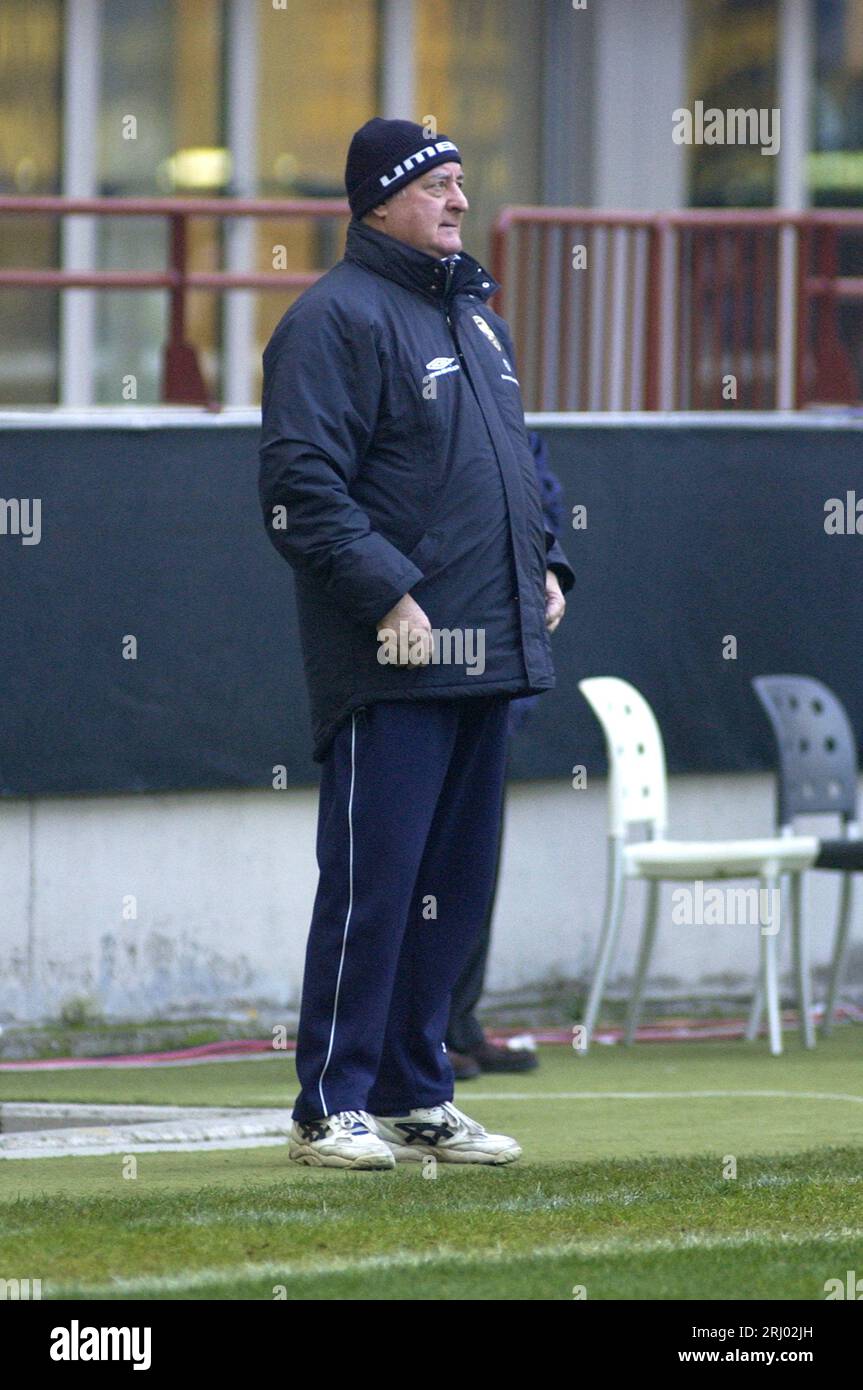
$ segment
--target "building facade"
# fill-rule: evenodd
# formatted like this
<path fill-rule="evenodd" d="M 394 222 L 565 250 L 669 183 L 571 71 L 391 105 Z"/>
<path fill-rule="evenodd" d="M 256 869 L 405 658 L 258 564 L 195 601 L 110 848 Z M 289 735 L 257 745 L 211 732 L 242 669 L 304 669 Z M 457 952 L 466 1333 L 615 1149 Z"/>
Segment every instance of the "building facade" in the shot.
<path fill-rule="evenodd" d="M 500 206 L 515 203 L 650 209 L 692 206 L 855 206 L 863 197 L 863 0 L 5 0 L 0 13 L 0 195 L 341 197 L 344 159 L 351 133 L 373 113 L 432 121 L 463 149 L 471 208 L 467 245 L 480 259 L 488 257 L 491 225 Z M 137 404 L 157 402 L 167 299 L 162 291 L 53 290 L 0 288 L 0 404 L 123 404 L 122 380 L 134 376 Z M 0 216 L 0 266 L 162 269 L 167 252 L 164 220 Z M 190 296 L 189 330 L 217 396 L 229 405 L 249 405 L 259 397 L 261 348 L 291 296 L 277 292 L 200 292 Z M 274 245 L 284 245 L 291 268 L 324 268 L 340 255 L 344 224 L 224 223 L 203 219 L 194 222 L 191 249 L 195 268 L 270 269 Z M 780 109 L 783 139 L 774 157 L 751 145 L 675 144 L 671 113 L 699 101 L 706 107 Z"/>

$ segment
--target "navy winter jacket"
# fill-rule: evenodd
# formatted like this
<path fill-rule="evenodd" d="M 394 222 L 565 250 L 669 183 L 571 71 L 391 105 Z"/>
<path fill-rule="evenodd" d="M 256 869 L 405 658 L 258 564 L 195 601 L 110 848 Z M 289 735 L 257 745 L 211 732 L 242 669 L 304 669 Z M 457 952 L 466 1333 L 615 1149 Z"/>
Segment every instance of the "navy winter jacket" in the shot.
<path fill-rule="evenodd" d="M 528 439 L 533 455 L 540 498 L 547 529 L 557 537 L 562 529 L 564 517 L 563 491 L 559 480 L 550 468 L 547 443 L 542 435 L 532 429 L 528 434 Z M 508 733 L 512 736 L 522 731 L 539 699 L 538 694 L 512 699 L 509 708 Z"/>
<path fill-rule="evenodd" d="M 259 490 L 270 540 L 294 569 L 301 641 L 312 715 L 314 759 L 322 762 L 337 728 L 353 710 L 382 699 L 453 699 L 504 693 L 514 697 L 539 693 L 555 686 L 549 637 L 544 623 L 546 567 L 554 568 L 566 593 L 575 576 L 544 519 L 507 324 L 486 305 L 498 283 L 467 253 L 442 261 L 354 220 L 350 222 L 344 258 L 294 302 L 279 322 L 264 352 Z M 376 623 L 408 592 L 423 609 L 433 628 L 484 634 L 484 662 L 400 666 L 380 663 Z"/>

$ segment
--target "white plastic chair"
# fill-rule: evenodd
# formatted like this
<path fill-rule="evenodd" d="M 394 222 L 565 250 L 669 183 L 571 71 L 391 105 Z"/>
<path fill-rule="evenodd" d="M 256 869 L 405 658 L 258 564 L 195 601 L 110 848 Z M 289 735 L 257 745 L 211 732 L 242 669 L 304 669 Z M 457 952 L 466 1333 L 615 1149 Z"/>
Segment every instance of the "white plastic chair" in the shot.
<path fill-rule="evenodd" d="M 626 1024 L 625 1043 L 633 1043 L 641 1012 L 643 990 L 656 931 L 660 883 L 665 880 L 689 881 L 756 877 L 765 889 L 779 888 L 782 874 L 796 878 L 816 860 L 820 841 L 810 836 L 786 836 L 760 839 L 719 841 L 679 841 L 667 839 L 667 784 L 664 746 L 656 718 L 644 697 L 630 683 L 615 677 L 596 677 L 578 683 L 604 729 L 609 765 L 609 827 L 607 893 L 600 943 L 583 1026 L 582 1052 L 588 1049 L 614 955 L 623 913 L 626 880 L 643 879 L 649 882 L 647 908 Z M 776 934 L 761 931 L 761 981 L 767 1005 L 771 1054 L 778 1055 L 782 1050 L 777 964 Z M 650 839 L 627 843 L 627 831 L 634 824 L 646 824 Z M 792 896 L 796 907 L 799 893 Z"/>

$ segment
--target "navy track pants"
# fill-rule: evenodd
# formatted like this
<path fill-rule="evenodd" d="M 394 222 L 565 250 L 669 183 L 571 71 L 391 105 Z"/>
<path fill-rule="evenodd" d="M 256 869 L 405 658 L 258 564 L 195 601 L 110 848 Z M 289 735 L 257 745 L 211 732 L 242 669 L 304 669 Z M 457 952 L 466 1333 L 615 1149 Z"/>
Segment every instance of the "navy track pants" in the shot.
<path fill-rule="evenodd" d="M 379 701 L 355 712 L 339 729 L 322 766 L 316 849 L 320 874 L 307 946 L 296 1057 L 301 1089 L 292 1113 L 299 1122 L 354 1108 L 385 1117 L 453 1099 L 453 1076 L 444 1045 L 452 990 L 482 926 L 493 887 L 506 766 L 509 696 L 477 696 L 459 700 Z"/>

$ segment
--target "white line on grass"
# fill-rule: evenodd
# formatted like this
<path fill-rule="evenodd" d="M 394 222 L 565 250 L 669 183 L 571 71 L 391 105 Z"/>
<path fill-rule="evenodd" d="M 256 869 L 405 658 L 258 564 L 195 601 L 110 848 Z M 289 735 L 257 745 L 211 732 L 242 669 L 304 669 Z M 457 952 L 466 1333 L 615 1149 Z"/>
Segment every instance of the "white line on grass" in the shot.
<path fill-rule="evenodd" d="M 213 1140 L 181 1141 L 154 1140 L 146 1142 L 107 1141 L 62 1150 L 58 1147 L 46 1150 L 45 1146 L 0 1152 L 0 1162 L 24 1159 L 40 1159 L 49 1160 L 90 1156 L 101 1156 L 131 1153 L 205 1152 L 211 1150 L 229 1150 L 270 1146 L 287 1145 L 287 1136 L 270 1136 L 261 1135 L 250 1137 L 236 1137 Z"/>
<path fill-rule="evenodd" d="M 279 1123 L 280 1134 L 273 1136 L 262 1134 L 258 1136 L 238 1135 L 234 1138 L 227 1134 L 223 1138 L 176 1140 L 154 1136 L 147 1142 L 138 1142 L 138 1135 L 107 1135 L 90 1143 L 75 1143 L 75 1130 L 49 1131 L 51 1142 L 47 1142 L 44 1133 L 40 1143 L 25 1147 L 10 1146 L 6 1151 L 0 1143 L 0 1160 L 109 1155 L 130 1152 L 196 1152 L 217 1149 L 255 1148 L 287 1143 L 287 1119 Z M 695 1091 L 521 1092 L 474 1093 L 470 1100 L 483 1102 L 560 1101 L 579 1101 L 724 1099 L 729 1100 L 754 1099 L 808 1100 L 863 1104 L 863 1096 L 844 1093 L 828 1093 L 782 1090 L 703 1090 Z M 238 1117 L 248 1121 L 249 1110 L 238 1108 Z M 278 1112 L 286 1117 L 290 1112 Z M 273 1110 L 273 1124 L 277 1116 Z"/>
<path fill-rule="evenodd" d="M 286 1262 L 247 1263 L 220 1269 L 210 1268 L 182 1274 L 115 1279 L 98 1284 L 65 1283 L 54 1286 L 43 1279 L 44 1296 L 51 1298 L 97 1298 L 119 1293 L 133 1295 L 148 1292 L 168 1294 L 211 1287 L 234 1281 L 272 1278 L 278 1285 L 321 1276 L 429 1266 L 453 1262 L 461 1264 L 516 1263 L 537 1259 L 573 1256 L 584 1258 L 622 1254 L 627 1256 L 689 1250 L 735 1249 L 768 1243 L 792 1247 L 817 1241 L 863 1239 L 863 1228 L 823 1228 L 800 1234 L 751 1230 L 739 1235 L 711 1235 L 692 1232 L 675 1239 L 667 1237 L 639 1240 L 623 1236 L 613 1239 L 568 1242 L 534 1247 L 528 1250 L 512 1251 L 498 1247 L 465 1251 L 443 1247 L 429 1252 L 398 1251 L 391 1254 L 293 1264 Z"/>
<path fill-rule="evenodd" d="M 714 1090 L 684 1091 L 663 1090 L 659 1091 L 594 1091 L 542 1092 L 513 1092 L 469 1093 L 470 1101 L 533 1101 L 590 1100 L 596 1101 L 611 1100 L 653 1100 L 707 1098 L 774 1098 L 841 1101 L 863 1104 L 863 1096 L 844 1093 L 827 1093 L 785 1090 Z"/>

